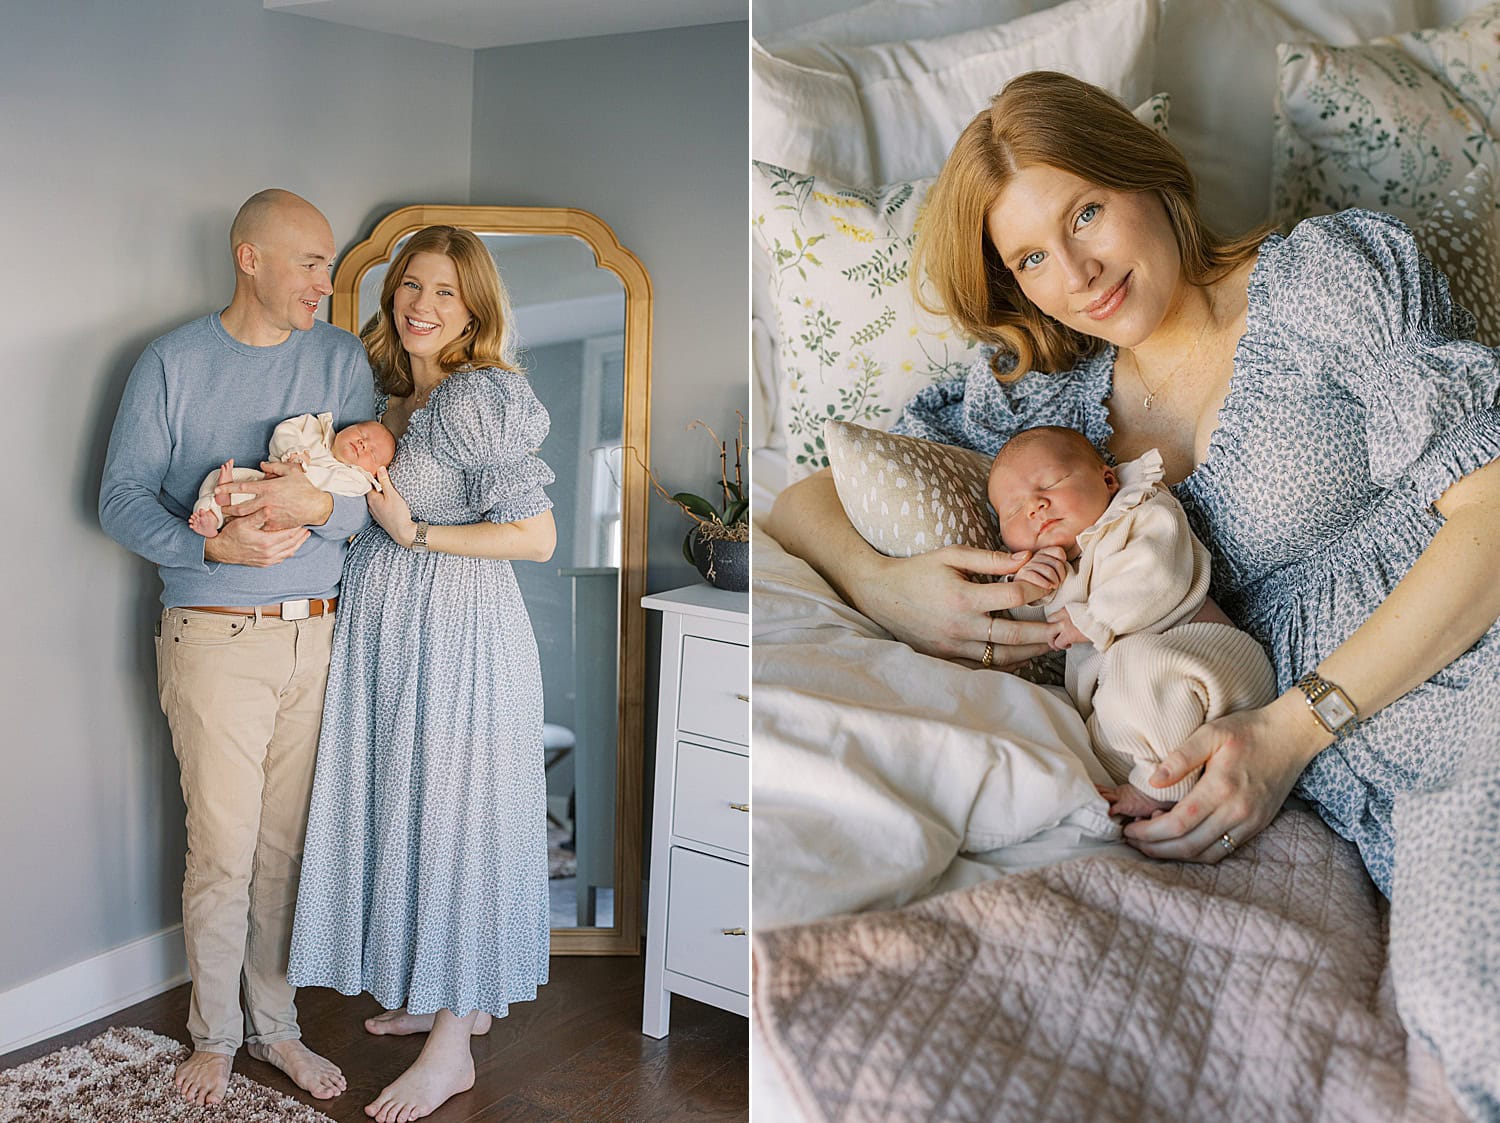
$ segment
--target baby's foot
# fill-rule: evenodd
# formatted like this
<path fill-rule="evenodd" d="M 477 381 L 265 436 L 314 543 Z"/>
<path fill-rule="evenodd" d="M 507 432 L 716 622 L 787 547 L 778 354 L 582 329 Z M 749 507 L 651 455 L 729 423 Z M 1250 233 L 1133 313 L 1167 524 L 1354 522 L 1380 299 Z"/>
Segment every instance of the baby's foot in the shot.
<path fill-rule="evenodd" d="M 1110 815 L 1115 816 L 1122 816 L 1128 819 L 1148 819 L 1166 811 L 1175 805 L 1175 801 L 1164 801 L 1156 799 L 1130 784 L 1126 783 L 1113 788 L 1099 786 L 1097 790 L 1110 803 Z"/>
<path fill-rule="evenodd" d="M 201 508 L 195 510 L 188 520 L 189 527 L 204 538 L 211 538 L 217 536 L 220 530 L 218 519 L 210 508 Z"/>
<path fill-rule="evenodd" d="M 379 1035 L 394 1035 L 399 1036 L 430 1032 L 435 1018 L 434 1014 L 412 1015 L 403 1007 L 365 1020 L 364 1025 L 368 1033 Z M 470 1033 L 475 1036 L 486 1034 L 491 1027 L 491 1014 L 480 1012 L 477 1017 Z"/>

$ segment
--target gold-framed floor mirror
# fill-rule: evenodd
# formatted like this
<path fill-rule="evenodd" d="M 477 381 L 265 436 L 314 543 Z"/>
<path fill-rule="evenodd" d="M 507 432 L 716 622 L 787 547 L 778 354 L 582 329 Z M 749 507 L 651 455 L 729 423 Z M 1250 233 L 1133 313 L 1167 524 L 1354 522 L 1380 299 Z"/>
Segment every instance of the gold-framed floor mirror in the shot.
<path fill-rule="evenodd" d="M 510 292 L 523 369 L 551 418 L 551 430 L 539 453 L 558 477 L 549 489 L 558 531 L 557 549 L 548 564 L 517 563 L 515 569 L 541 654 L 544 692 L 552 946 L 554 954 L 635 954 L 639 953 L 645 627 L 643 597 L 646 567 L 652 293 L 647 271 L 600 218 L 575 208 L 416 205 L 395 209 L 341 257 L 333 274 L 332 323 L 355 333 L 376 310 L 385 267 L 412 233 L 431 225 L 453 225 L 473 231 L 486 243 Z"/>

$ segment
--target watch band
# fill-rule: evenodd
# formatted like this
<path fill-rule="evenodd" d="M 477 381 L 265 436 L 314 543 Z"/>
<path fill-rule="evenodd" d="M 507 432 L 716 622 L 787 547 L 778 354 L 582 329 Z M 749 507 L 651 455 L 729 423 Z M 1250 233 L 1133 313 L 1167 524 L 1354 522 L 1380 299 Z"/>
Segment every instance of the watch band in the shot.
<path fill-rule="evenodd" d="M 1316 671 L 1311 671 L 1294 683 L 1302 692 L 1314 717 L 1325 730 L 1337 736 L 1360 718 L 1356 707 L 1341 688 L 1325 679 Z"/>
<path fill-rule="evenodd" d="M 416 529 L 411 548 L 413 552 L 421 554 L 429 552 L 429 547 L 427 541 L 427 535 L 429 527 L 429 523 L 425 521 L 416 521 L 415 525 Z"/>

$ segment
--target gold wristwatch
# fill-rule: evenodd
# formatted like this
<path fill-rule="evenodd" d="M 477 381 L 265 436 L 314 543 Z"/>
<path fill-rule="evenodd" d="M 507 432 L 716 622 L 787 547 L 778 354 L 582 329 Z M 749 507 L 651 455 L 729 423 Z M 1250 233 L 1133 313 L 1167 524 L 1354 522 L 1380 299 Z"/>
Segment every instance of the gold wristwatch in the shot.
<path fill-rule="evenodd" d="M 415 530 L 414 539 L 410 548 L 415 553 L 423 554 L 429 552 L 427 537 L 429 522 L 417 520 L 415 524 Z"/>
<path fill-rule="evenodd" d="M 1326 731 L 1337 736 L 1359 718 L 1358 711 L 1342 689 L 1322 677 L 1315 670 L 1305 675 L 1294 684 L 1302 691 L 1314 716 Z"/>

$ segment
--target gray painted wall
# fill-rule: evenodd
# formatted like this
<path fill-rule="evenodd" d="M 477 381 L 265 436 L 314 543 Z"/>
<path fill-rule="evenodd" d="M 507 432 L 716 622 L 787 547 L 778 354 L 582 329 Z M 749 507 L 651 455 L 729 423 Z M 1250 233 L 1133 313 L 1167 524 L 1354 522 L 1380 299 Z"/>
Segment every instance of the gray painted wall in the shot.
<path fill-rule="evenodd" d="M 732 441 L 736 409 L 747 409 L 748 336 L 747 175 L 748 129 L 747 24 L 736 22 L 701 27 L 491 49 L 476 53 L 471 195 L 473 203 L 569 206 L 592 211 L 611 226 L 620 242 L 640 259 L 651 277 L 655 299 L 651 420 L 651 466 L 668 490 L 706 491 L 718 475 L 718 451 L 702 432 L 683 432 L 694 419 L 702 419 Z M 681 540 L 689 525 L 679 510 L 652 496 L 647 590 L 659 591 L 699 580 L 681 556 Z"/>
<path fill-rule="evenodd" d="M 470 170 L 473 53 L 264 11 L 260 0 L 6 0 L 0 28 L 0 208 L 5 217 L 5 266 L 0 271 L 0 374 L 6 395 L 8 462 L 24 484 L 8 489 L 2 733 L 0 742 L 0 991 L 177 923 L 184 836 L 176 765 L 155 696 L 152 628 L 160 585 L 152 569 L 101 533 L 94 510 L 108 432 L 129 369 L 147 341 L 180 323 L 224 306 L 233 288 L 226 233 L 237 204 L 263 185 L 290 187 L 324 208 L 341 246 L 353 244 L 380 214 L 403 202 L 467 202 Z"/>
<path fill-rule="evenodd" d="M 682 429 L 698 416 L 723 430 L 746 401 L 746 25 L 739 24 L 473 52 L 355 30 L 262 9 L 261 0 L 7 0 L 0 35 L 0 206 L 6 216 L 6 264 L 0 271 L 0 373 L 10 411 L 8 461 L 26 483 L 8 489 L 0 782 L 0 992 L 178 923 L 184 835 L 176 763 L 155 696 L 152 632 L 160 588 L 153 570 L 100 532 L 94 510 L 108 432 L 128 372 L 146 342 L 185 321 L 224 306 L 232 289 L 226 230 L 239 201 L 265 185 L 285 186 L 310 198 L 327 213 L 341 247 L 354 244 L 391 208 L 415 201 L 578 205 L 603 217 L 651 272 L 656 294 L 653 463 L 668 488 L 702 489 L 718 470 L 707 441 Z M 654 500 L 649 588 L 656 591 L 697 579 L 678 554 L 683 518 Z"/>

